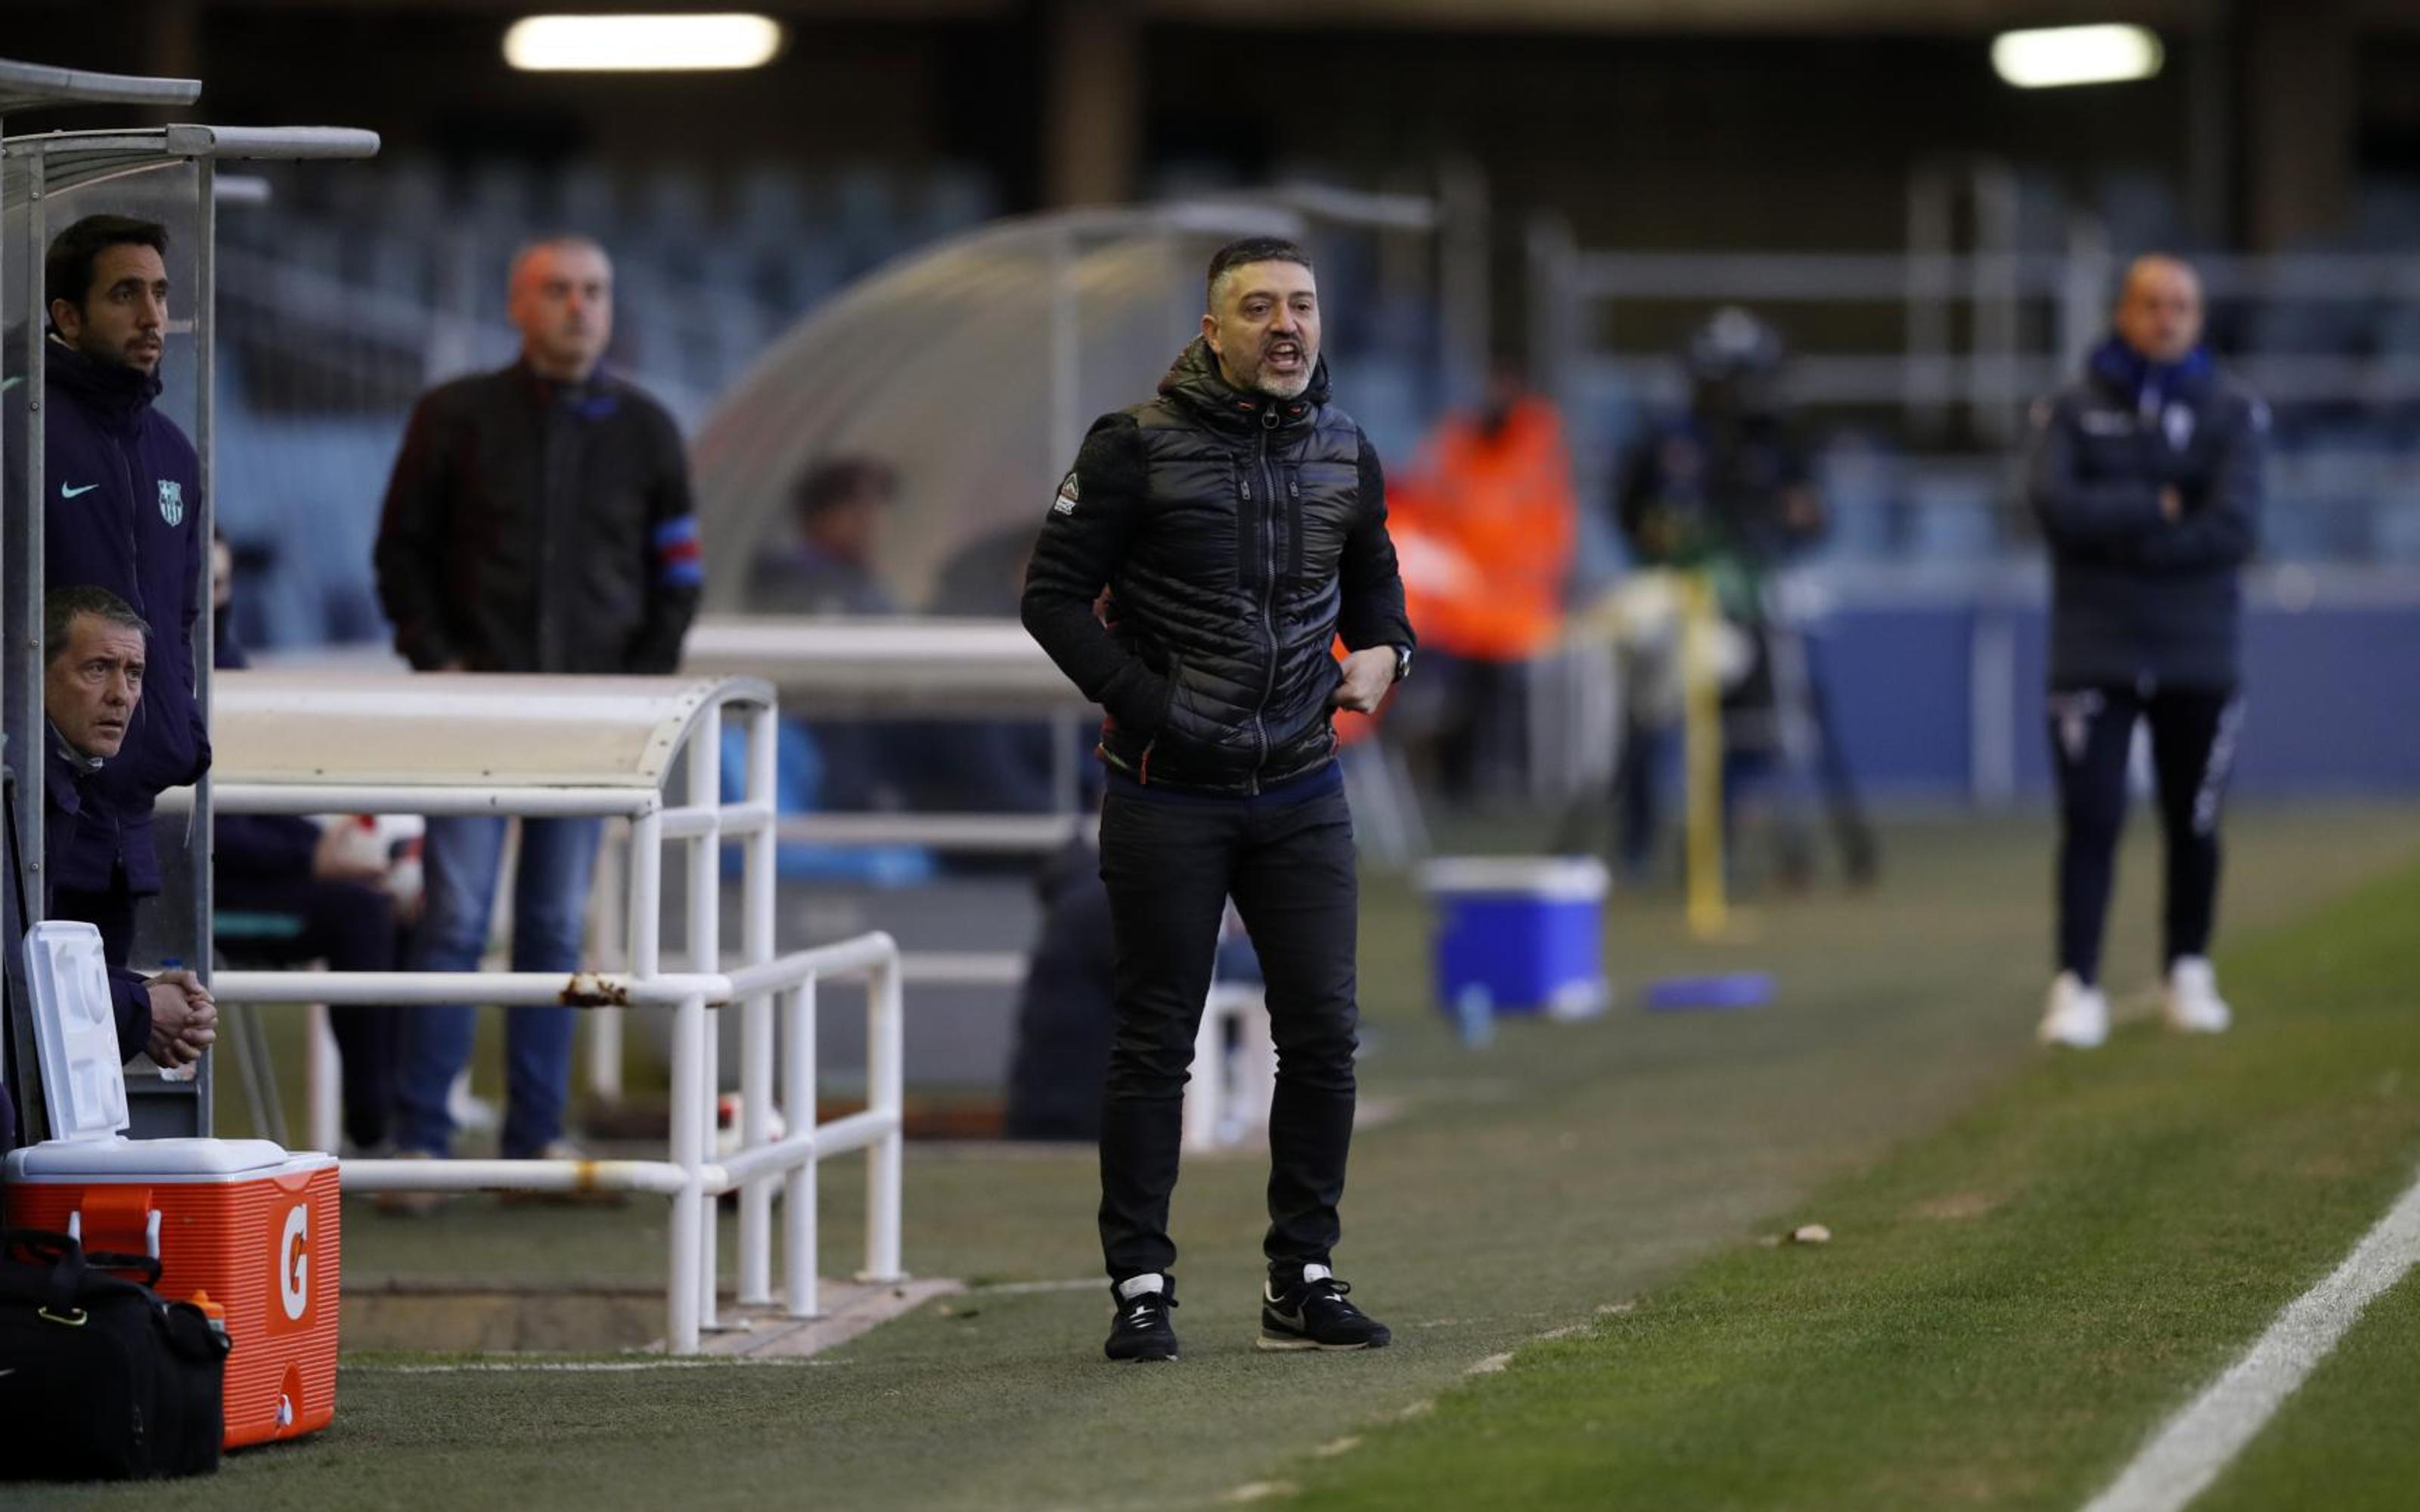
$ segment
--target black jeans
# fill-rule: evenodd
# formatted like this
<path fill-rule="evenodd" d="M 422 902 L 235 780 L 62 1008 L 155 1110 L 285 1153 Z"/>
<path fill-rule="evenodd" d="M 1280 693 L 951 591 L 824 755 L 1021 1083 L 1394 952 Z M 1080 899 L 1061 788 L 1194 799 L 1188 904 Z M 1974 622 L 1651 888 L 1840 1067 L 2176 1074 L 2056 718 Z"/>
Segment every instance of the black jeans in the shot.
<path fill-rule="evenodd" d="M 2060 798 L 2062 827 L 2057 871 L 2057 940 L 2060 966 L 2088 985 L 2097 981 L 2108 905 L 2113 889 L 2116 852 L 2127 808 L 2127 771 L 2135 720 L 2148 719 L 2165 847 L 2163 964 L 2207 953 L 2213 924 L 2220 864 L 2219 812 L 2241 722 L 2242 703 L 2231 689 L 2168 688 L 2146 691 L 2112 687 L 2055 691 L 2050 698 L 2049 725 Z"/>
<path fill-rule="evenodd" d="M 1306 1263 L 1327 1264 L 1335 1243 L 1355 1108 L 1357 876 L 1351 819 L 1343 794 L 1333 789 L 1289 803 L 1264 798 L 1187 803 L 1112 791 L 1104 803 L 1100 872 L 1109 890 L 1115 946 L 1116 1025 L 1106 1089 L 1101 1147 L 1100 1232 L 1111 1281 L 1169 1270 L 1176 1254 L 1167 1232 L 1170 1199 L 1178 1175 L 1183 1091 L 1208 989 L 1223 905 L 1232 895 L 1261 959 L 1279 1065 L 1270 1118 L 1269 1228 L 1264 1247 L 1274 1272 L 1296 1272 Z"/>

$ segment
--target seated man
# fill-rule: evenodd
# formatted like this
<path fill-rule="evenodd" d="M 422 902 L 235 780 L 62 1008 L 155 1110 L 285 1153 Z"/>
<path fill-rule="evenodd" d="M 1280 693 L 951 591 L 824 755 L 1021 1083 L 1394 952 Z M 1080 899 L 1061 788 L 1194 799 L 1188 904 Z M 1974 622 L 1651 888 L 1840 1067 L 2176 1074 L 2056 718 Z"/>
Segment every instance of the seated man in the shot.
<path fill-rule="evenodd" d="M 385 972 L 395 969 L 398 945 L 395 903 L 385 887 L 384 855 L 374 845 L 363 845 L 349 823 L 327 827 L 294 815 L 225 814 L 213 818 L 214 894 L 224 939 L 232 914 L 269 915 L 292 920 L 297 929 L 289 936 L 245 942 L 247 955 L 280 966 L 322 960 L 333 972 Z M 329 1015 L 340 1057 L 345 1134 L 356 1152 L 379 1149 L 388 1142 L 403 1011 L 388 1004 L 333 1007 Z M 233 577 L 232 555 L 224 540 L 213 540 L 214 663 L 219 670 L 242 669 L 248 663 L 229 624 Z"/>
<path fill-rule="evenodd" d="M 46 889 L 86 825 L 115 823 L 104 807 L 91 801 L 94 785 L 106 763 L 117 756 L 142 697 L 147 625 L 129 605 L 107 590 L 87 586 L 55 589 L 46 596 L 44 699 L 48 726 L 43 852 Z M 121 1052 L 127 1059 L 144 1053 L 163 1069 L 193 1065 L 214 1040 L 217 1016 L 212 996 L 192 971 L 178 969 L 146 979 L 122 968 L 112 968 L 111 982 Z M 72 917 L 46 903 L 44 917 Z"/>

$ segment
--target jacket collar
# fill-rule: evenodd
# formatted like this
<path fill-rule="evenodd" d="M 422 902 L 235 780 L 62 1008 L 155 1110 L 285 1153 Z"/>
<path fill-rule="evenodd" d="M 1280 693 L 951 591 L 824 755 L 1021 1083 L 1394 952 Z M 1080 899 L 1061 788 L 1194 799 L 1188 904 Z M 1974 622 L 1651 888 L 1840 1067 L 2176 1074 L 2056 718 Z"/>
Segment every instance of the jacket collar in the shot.
<path fill-rule="evenodd" d="M 46 721 L 47 749 L 45 790 L 47 803 L 70 814 L 80 812 L 82 799 L 81 783 L 98 773 L 104 764 L 103 759 L 87 756 L 72 748 L 55 726 Z"/>
<path fill-rule="evenodd" d="M 2207 347 L 2197 346 L 2177 363 L 2153 363 L 2114 332 L 2094 348 L 2087 361 L 2087 372 L 2096 382 L 2146 414 L 2157 411 L 2173 399 L 2192 403 L 2208 388 L 2216 367 Z"/>
<path fill-rule="evenodd" d="M 123 364 L 91 357 L 53 335 L 45 341 L 45 383 L 72 394 L 83 408 L 98 416 L 106 428 L 121 432 L 131 429 L 152 405 L 163 388 L 160 378 Z"/>
<path fill-rule="evenodd" d="M 601 364 L 582 381 L 568 382 L 541 376 L 523 358 L 519 358 L 505 370 L 539 410 L 557 405 L 593 418 L 612 411 L 616 403 Z"/>
<path fill-rule="evenodd" d="M 1318 360 L 1306 391 L 1292 399 L 1279 399 L 1255 392 L 1238 390 L 1227 381 L 1205 340 L 1198 337 L 1182 351 L 1157 387 L 1160 395 L 1183 404 L 1216 427 L 1240 433 L 1262 429 L 1294 429 L 1310 424 L 1328 399 L 1329 383 L 1325 356 Z"/>

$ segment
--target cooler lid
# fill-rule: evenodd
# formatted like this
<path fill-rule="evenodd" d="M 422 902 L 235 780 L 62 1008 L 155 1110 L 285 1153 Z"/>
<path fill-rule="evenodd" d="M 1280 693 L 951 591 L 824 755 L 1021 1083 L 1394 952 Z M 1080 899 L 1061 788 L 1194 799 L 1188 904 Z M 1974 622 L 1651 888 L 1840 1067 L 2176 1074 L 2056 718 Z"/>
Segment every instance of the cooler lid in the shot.
<path fill-rule="evenodd" d="M 42 1084 L 53 1138 L 62 1142 L 113 1141 L 131 1122 L 101 933 L 91 923 L 48 920 L 35 925 L 24 937 L 26 975 L 32 1004 Z"/>
<path fill-rule="evenodd" d="M 1466 856 L 1435 858 L 1420 868 L 1420 886 L 1431 895 L 1493 894 L 1524 896 L 1549 902 L 1601 902 L 1609 891 L 1610 878 L 1606 867 L 1594 858 L 1552 856 Z"/>
<path fill-rule="evenodd" d="M 281 1167 L 292 1160 L 324 1162 L 324 1156 L 294 1155 L 271 1141 L 254 1139 L 227 1140 L 201 1137 L 152 1139 L 54 1140 L 16 1151 L 8 1160 L 11 1178 L 101 1179 L 122 1182 L 147 1180 L 232 1177 Z"/>

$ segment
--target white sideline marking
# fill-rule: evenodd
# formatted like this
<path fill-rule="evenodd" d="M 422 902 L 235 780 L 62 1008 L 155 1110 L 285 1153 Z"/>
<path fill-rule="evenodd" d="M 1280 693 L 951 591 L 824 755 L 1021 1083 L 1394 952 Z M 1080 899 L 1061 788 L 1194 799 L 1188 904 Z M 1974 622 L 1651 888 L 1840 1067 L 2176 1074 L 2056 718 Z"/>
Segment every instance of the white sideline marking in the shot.
<path fill-rule="evenodd" d="M 967 1288 L 970 1294 L 985 1295 L 1043 1294 L 1109 1288 L 1109 1281 L 1103 1276 L 1060 1280 L 991 1283 Z"/>
<path fill-rule="evenodd" d="M 2178 1512 L 2207 1489 L 2333 1349 L 2370 1303 L 2420 1262 L 2420 1181 L 2414 1181 L 2334 1273 L 2287 1306 L 2250 1350 L 2156 1434 L 2111 1486 L 2086 1505 L 2084 1512 Z"/>
<path fill-rule="evenodd" d="M 552 1361 L 393 1365 L 348 1365 L 341 1367 L 348 1372 L 408 1374 L 508 1373 L 624 1373 L 671 1369 L 722 1368 L 732 1366 L 757 1367 L 835 1367 L 848 1362 L 816 1359 L 772 1357 L 683 1357 L 650 1360 L 599 1362 Z"/>

